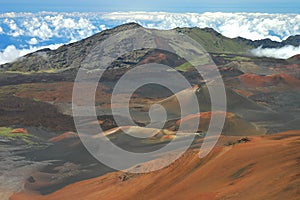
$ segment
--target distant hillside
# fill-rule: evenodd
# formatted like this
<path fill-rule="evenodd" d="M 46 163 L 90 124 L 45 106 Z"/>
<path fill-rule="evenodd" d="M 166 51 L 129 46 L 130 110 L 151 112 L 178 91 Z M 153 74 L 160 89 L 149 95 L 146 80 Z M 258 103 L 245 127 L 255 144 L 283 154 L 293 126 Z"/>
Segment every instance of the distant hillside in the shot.
<path fill-rule="evenodd" d="M 21 58 L 14 62 L 2 65 L 0 65 L 0 70 L 14 71 L 31 72 L 43 71 L 46 72 L 53 72 L 59 70 L 78 69 L 89 51 L 98 45 L 112 34 L 131 29 L 140 28 L 141 26 L 135 23 L 128 23 L 109 30 L 106 30 L 80 41 L 66 45 L 64 45 L 55 50 L 45 49 L 29 54 Z M 244 54 L 250 54 L 249 50 L 260 46 L 267 47 L 281 47 L 287 45 L 299 45 L 300 41 L 300 36 L 293 36 L 282 42 L 281 43 L 272 41 L 268 39 L 265 40 L 253 41 L 242 38 L 237 38 L 231 39 L 224 36 L 210 28 L 206 28 L 202 29 L 198 28 L 175 28 L 176 31 L 186 34 L 201 44 L 208 52 L 213 53 Z M 145 50 L 138 54 L 138 56 L 132 56 L 128 59 L 126 61 L 130 63 L 139 63 L 148 52 Z"/>
<path fill-rule="evenodd" d="M 299 46 L 300 42 L 300 35 L 292 36 L 281 42 L 273 41 L 269 39 L 258 40 L 254 41 L 239 37 L 231 39 L 222 35 L 213 29 L 211 28 L 206 28 L 202 29 L 197 27 L 195 28 L 177 28 L 178 31 L 186 34 L 201 44 L 208 52 L 217 53 L 232 53 L 236 54 L 249 53 L 249 50 L 255 48 L 259 47 L 268 48 L 279 48 L 288 45 Z"/>

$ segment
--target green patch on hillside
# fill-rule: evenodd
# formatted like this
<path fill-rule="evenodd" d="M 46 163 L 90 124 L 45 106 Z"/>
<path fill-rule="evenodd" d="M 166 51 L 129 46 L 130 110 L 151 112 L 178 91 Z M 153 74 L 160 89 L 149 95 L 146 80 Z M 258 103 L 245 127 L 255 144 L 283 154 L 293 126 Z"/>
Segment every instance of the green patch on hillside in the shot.
<path fill-rule="evenodd" d="M 185 72 L 194 67 L 188 62 L 185 63 L 175 68 L 176 70 L 180 71 Z"/>
<path fill-rule="evenodd" d="M 192 61 L 192 65 L 190 62 L 187 62 L 181 65 L 176 67 L 175 69 L 179 71 L 185 72 L 189 70 L 194 68 L 194 66 L 202 66 L 208 64 L 209 64 L 210 60 L 211 59 L 207 56 L 203 56 L 203 57 L 196 59 Z"/>
<path fill-rule="evenodd" d="M 183 32 L 196 41 L 201 44 L 204 49 L 209 52 L 218 53 L 230 53 L 241 54 L 248 53 L 251 48 L 252 50 L 252 47 L 247 44 L 243 41 L 235 39 L 231 39 L 224 36 L 214 31 L 206 31 L 202 29 L 198 28 L 194 28 L 192 29 L 185 29 Z"/>
<path fill-rule="evenodd" d="M 4 127 L 0 127 L 0 138 L 3 138 L 12 141 L 20 141 L 28 145 L 32 145 L 37 144 L 33 141 L 35 140 L 34 136 L 30 135 L 31 134 L 21 133 L 12 133 L 13 128 Z"/>
<path fill-rule="evenodd" d="M 243 61 L 244 62 L 251 61 L 251 58 L 240 56 L 237 56 L 233 57 L 229 57 L 225 58 L 225 60 L 234 61 L 238 61 L 242 62 Z"/>

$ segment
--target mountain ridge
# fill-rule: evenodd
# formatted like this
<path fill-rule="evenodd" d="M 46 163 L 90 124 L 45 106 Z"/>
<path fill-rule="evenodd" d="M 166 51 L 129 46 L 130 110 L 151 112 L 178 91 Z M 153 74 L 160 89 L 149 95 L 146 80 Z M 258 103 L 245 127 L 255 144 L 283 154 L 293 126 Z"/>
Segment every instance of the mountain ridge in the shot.
<path fill-rule="evenodd" d="M 5 71 L 37 72 L 39 71 L 50 72 L 55 72 L 61 70 L 63 71 L 69 69 L 78 69 L 81 65 L 81 64 L 89 50 L 98 45 L 113 34 L 130 29 L 141 28 L 142 26 L 136 23 L 127 23 L 111 29 L 105 30 L 82 40 L 72 43 L 64 45 L 55 50 L 43 49 L 26 55 L 13 62 L 0 65 L 0 70 Z M 300 45 L 300 35 L 292 36 L 281 42 L 278 42 L 267 39 L 254 41 L 239 37 L 232 39 L 224 36 L 211 28 L 202 28 L 194 27 L 192 28 L 175 28 L 174 30 L 180 33 L 184 33 L 202 45 L 207 52 L 212 53 L 223 53 L 232 54 L 251 55 L 250 50 L 258 47 L 271 48 L 279 48 L 288 45 Z M 143 52 L 145 56 L 147 52 Z"/>

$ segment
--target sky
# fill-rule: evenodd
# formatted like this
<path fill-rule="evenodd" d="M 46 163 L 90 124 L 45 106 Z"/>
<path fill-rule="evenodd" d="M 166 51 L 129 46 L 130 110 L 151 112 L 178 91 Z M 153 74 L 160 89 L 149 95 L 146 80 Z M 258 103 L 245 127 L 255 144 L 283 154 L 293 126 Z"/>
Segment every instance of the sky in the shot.
<path fill-rule="evenodd" d="M 300 0 L 226 0 L 182 0 L 151 0 L 147 1 L 141 0 L 109 0 L 105 1 L 87 0 L 52 0 L 48 1 L 36 0 L 0 0 L 0 13 L 9 12 L 34 12 L 45 11 L 68 12 L 101 12 L 124 11 L 154 11 L 177 12 L 194 12 L 198 13 L 209 12 L 249 12 L 272 13 L 299 13 L 300 7 Z"/>

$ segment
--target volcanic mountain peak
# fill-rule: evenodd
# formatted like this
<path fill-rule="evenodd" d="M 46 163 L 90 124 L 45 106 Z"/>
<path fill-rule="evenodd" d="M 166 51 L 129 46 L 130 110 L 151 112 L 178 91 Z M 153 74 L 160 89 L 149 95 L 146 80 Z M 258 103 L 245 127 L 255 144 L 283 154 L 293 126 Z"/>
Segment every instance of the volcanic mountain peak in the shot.
<path fill-rule="evenodd" d="M 36 71 L 55 71 L 73 69 L 77 70 L 82 64 L 82 63 L 91 50 L 98 46 L 102 42 L 114 34 L 124 31 L 143 27 L 136 23 L 123 24 L 112 29 L 103 31 L 92 36 L 77 42 L 62 46 L 55 50 L 44 49 L 27 55 L 12 63 L 1 65 L 0 68 L 9 71 L 38 72 Z M 177 28 L 173 30 L 187 35 L 199 43 L 207 52 L 214 53 L 249 54 L 250 50 L 259 46 L 268 47 L 281 47 L 287 45 L 299 45 L 299 36 L 295 36 L 288 38 L 288 40 L 281 42 L 276 42 L 268 40 L 253 41 L 241 38 L 230 39 L 222 35 L 211 28 L 205 28 L 203 29 L 195 27 L 193 28 Z M 138 63 L 148 51 L 145 51 L 136 62 L 136 58 L 130 59 L 130 55 L 126 60 L 127 63 Z M 134 60 L 134 62 L 129 61 Z"/>

